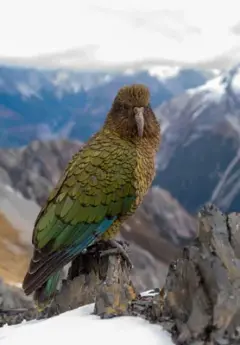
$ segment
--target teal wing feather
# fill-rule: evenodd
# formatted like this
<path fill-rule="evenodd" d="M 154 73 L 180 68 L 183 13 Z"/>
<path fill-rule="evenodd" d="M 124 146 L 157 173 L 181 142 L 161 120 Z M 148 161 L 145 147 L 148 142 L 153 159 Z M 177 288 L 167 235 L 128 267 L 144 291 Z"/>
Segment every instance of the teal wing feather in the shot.
<path fill-rule="evenodd" d="M 106 145 L 104 149 L 93 144 L 80 151 L 69 164 L 63 177 L 50 195 L 45 206 L 41 211 L 36 221 L 33 234 L 34 254 L 27 274 L 24 280 L 23 285 L 25 292 L 29 294 L 43 284 L 53 273 L 66 264 L 90 245 L 109 228 L 118 217 L 125 215 L 131 211 L 132 206 L 136 199 L 136 191 L 134 185 L 134 174 L 135 162 L 129 150 L 122 150 L 121 146 Z"/>

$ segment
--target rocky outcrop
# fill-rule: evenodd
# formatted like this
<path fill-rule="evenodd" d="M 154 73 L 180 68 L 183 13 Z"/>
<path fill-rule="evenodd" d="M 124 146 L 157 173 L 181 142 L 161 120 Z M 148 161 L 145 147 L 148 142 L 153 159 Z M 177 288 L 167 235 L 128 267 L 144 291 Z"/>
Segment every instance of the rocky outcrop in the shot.
<path fill-rule="evenodd" d="M 240 304 L 239 293 L 240 285 L 239 281 L 240 275 L 239 257 L 240 234 L 239 230 L 240 218 L 239 214 L 234 213 L 228 215 L 223 213 L 213 205 L 209 204 L 202 208 L 198 216 L 199 226 L 199 230 L 198 237 L 194 244 L 184 250 L 178 260 L 171 265 L 164 288 L 166 297 L 163 311 L 163 315 L 171 315 L 176 325 L 178 337 L 178 343 L 191 344 L 197 340 L 202 344 L 208 341 L 211 344 L 239 344 L 240 338 L 239 330 L 240 320 Z"/>

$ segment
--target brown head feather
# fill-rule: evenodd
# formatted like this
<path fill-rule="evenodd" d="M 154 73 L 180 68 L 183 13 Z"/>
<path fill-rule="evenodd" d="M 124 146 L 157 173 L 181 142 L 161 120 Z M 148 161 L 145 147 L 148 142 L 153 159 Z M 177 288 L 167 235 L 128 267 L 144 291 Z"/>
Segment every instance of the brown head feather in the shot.
<path fill-rule="evenodd" d="M 139 84 L 134 84 L 130 86 L 125 86 L 120 89 L 117 94 L 115 98 L 114 102 L 121 103 L 125 104 L 129 106 L 144 107 L 148 105 L 150 101 L 150 94 L 149 90 L 145 85 Z"/>
<path fill-rule="evenodd" d="M 155 142 L 155 146 L 158 146 L 160 141 L 160 126 L 152 109 L 150 103 L 150 94 L 149 90 L 145 85 L 139 84 L 132 84 L 134 85 L 126 86 L 122 87 L 118 92 L 114 100 L 110 111 L 107 116 L 104 127 L 113 132 L 116 132 L 119 136 L 128 140 L 135 141 L 139 142 L 140 140 L 147 139 L 151 140 Z M 140 138 L 136 120 L 136 107 L 141 109 L 143 117 L 144 123 L 143 131 Z"/>

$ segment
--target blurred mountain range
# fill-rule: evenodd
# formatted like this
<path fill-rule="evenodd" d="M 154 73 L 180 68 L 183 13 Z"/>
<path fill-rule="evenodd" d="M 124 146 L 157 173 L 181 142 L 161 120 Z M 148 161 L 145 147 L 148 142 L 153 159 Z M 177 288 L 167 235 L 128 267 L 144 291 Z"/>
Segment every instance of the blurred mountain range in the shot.
<path fill-rule="evenodd" d="M 216 204 L 224 211 L 239 211 L 240 199 L 240 75 L 240 66 L 236 66 L 230 70 L 209 81 L 204 85 L 190 90 L 161 105 L 156 109 L 156 113 L 160 120 L 163 130 L 163 139 L 158 158 L 158 173 L 155 182 L 172 193 L 183 206 L 190 212 L 196 212 L 203 203 L 210 201 Z"/>
<path fill-rule="evenodd" d="M 120 73 L 92 72 L 80 72 L 65 70 L 43 70 L 7 67 L 0 67 L 0 147 L 16 147 L 25 145 L 36 139 L 44 140 L 49 139 L 64 138 L 77 139 L 83 141 L 87 140 L 102 124 L 117 91 L 123 85 L 137 82 L 146 84 L 151 90 L 153 107 L 157 107 L 164 101 L 168 100 L 190 88 L 196 87 L 203 84 L 217 72 L 191 69 L 167 68 L 162 65 L 144 70 L 129 70 Z"/>

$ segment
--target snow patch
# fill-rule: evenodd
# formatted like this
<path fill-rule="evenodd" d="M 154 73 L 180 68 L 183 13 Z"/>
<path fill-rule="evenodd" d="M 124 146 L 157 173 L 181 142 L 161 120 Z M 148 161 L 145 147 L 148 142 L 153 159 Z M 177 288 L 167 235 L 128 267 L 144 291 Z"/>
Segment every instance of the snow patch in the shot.
<path fill-rule="evenodd" d="M 133 75 L 137 72 L 133 69 L 131 68 L 126 69 L 123 73 L 123 75 Z"/>
<path fill-rule="evenodd" d="M 141 297 L 153 297 L 157 295 L 159 295 L 160 290 L 157 288 L 156 289 L 152 289 L 141 293 Z"/>
<path fill-rule="evenodd" d="M 118 317 L 105 320 L 101 320 L 98 316 L 92 315 L 93 309 L 93 304 L 68 312 L 64 313 L 46 320 L 26 322 L 15 326 L 5 326 L 0 329 L 0 345 L 23 345 L 62 344 L 73 344 L 78 343 L 92 345 L 113 345 L 129 345 L 135 343 L 139 345 L 173 345 L 170 335 L 159 326 L 151 324 L 145 320 L 137 317 Z"/>
<path fill-rule="evenodd" d="M 170 126 L 170 122 L 169 119 L 168 119 L 164 117 L 160 117 L 159 122 L 160 122 L 161 130 L 162 136 Z"/>
<path fill-rule="evenodd" d="M 108 83 L 112 81 L 113 80 L 113 76 L 112 76 L 108 74 L 103 77 L 103 81 L 104 83 Z"/>
<path fill-rule="evenodd" d="M 16 88 L 20 93 L 23 97 L 28 98 L 32 97 L 33 96 L 39 97 L 38 93 L 30 86 L 28 84 L 21 82 L 20 82 L 16 84 Z"/>
<path fill-rule="evenodd" d="M 164 79 L 168 79 L 169 78 L 174 77 L 179 73 L 180 69 L 180 67 L 176 66 L 154 66 L 149 68 L 148 67 L 148 71 L 151 76 L 155 76 L 159 78 L 160 80 Z"/>
<path fill-rule="evenodd" d="M 225 73 L 221 74 L 214 78 L 208 81 L 203 85 L 199 86 L 199 87 L 187 90 L 187 94 L 193 95 L 200 92 L 204 92 L 205 94 L 205 98 L 201 101 L 217 101 L 217 102 L 221 100 L 223 96 L 227 94 L 227 90 L 230 86 L 235 93 L 240 93 L 240 68 L 237 66 L 231 70 L 227 73 Z M 217 76 L 217 71 L 216 74 Z"/>
<path fill-rule="evenodd" d="M 153 77 L 157 77 L 160 81 L 164 81 L 164 79 L 168 79 L 172 77 L 174 77 L 179 73 L 180 69 L 180 67 L 176 66 L 167 66 L 159 65 L 151 66 L 143 65 L 142 67 L 137 69 L 131 68 L 126 69 L 123 73 L 125 75 L 133 75 L 139 72 L 140 71 L 144 71 L 148 73 L 149 75 Z"/>
<path fill-rule="evenodd" d="M 63 96 L 64 92 L 68 92 L 70 91 L 74 93 L 78 93 L 83 87 L 83 85 L 81 81 L 77 81 L 72 78 L 70 74 L 65 71 L 59 71 L 50 82 L 57 88 L 56 93 L 57 97 L 61 98 Z"/>
<path fill-rule="evenodd" d="M 192 121 L 194 120 L 202 114 L 204 110 L 208 108 L 208 104 L 205 102 L 204 102 L 208 96 L 209 95 L 205 95 L 203 100 L 202 105 L 201 103 L 199 107 L 197 107 L 197 108 L 193 113 L 192 117 Z"/>
<path fill-rule="evenodd" d="M 234 76 L 231 84 L 234 91 L 234 92 L 239 93 L 240 93 L 240 70 L 239 68 L 239 73 L 235 74 Z"/>
<path fill-rule="evenodd" d="M 192 96 L 196 94 L 203 93 L 204 97 L 201 101 L 203 102 L 208 101 L 217 102 L 221 101 L 222 97 L 226 94 L 226 87 L 223 82 L 223 78 L 222 75 L 208 81 L 204 84 L 198 87 L 190 89 L 187 90 L 186 93 Z"/>
<path fill-rule="evenodd" d="M 221 74 L 221 70 L 217 69 L 211 69 L 211 73 L 212 72 L 214 76 L 219 76 Z"/>
<path fill-rule="evenodd" d="M 60 70 L 62 71 L 57 72 L 54 76 L 50 81 L 52 85 L 56 88 L 56 96 L 61 99 L 66 92 L 75 93 L 81 92 L 82 90 L 86 91 L 98 85 L 108 83 L 113 80 L 114 76 L 107 74 L 100 75 L 94 74 L 68 72 L 64 70 Z"/>
<path fill-rule="evenodd" d="M 63 85 L 61 84 L 66 82 L 65 81 L 69 79 L 69 75 L 68 73 L 64 71 L 59 71 L 61 72 L 58 72 L 55 76 L 52 81 L 52 83 L 56 86 Z"/>
<path fill-rule="evenodd" d="M 208 81 L 203 85 L 197 88 L 195 88 L 199 91 L 210 91 L 215 92 L 221 95 L 225 93 L 225 87 L 222 82 L 222 76 L 218 76 L 217 78 L 212 79 Z"/>

